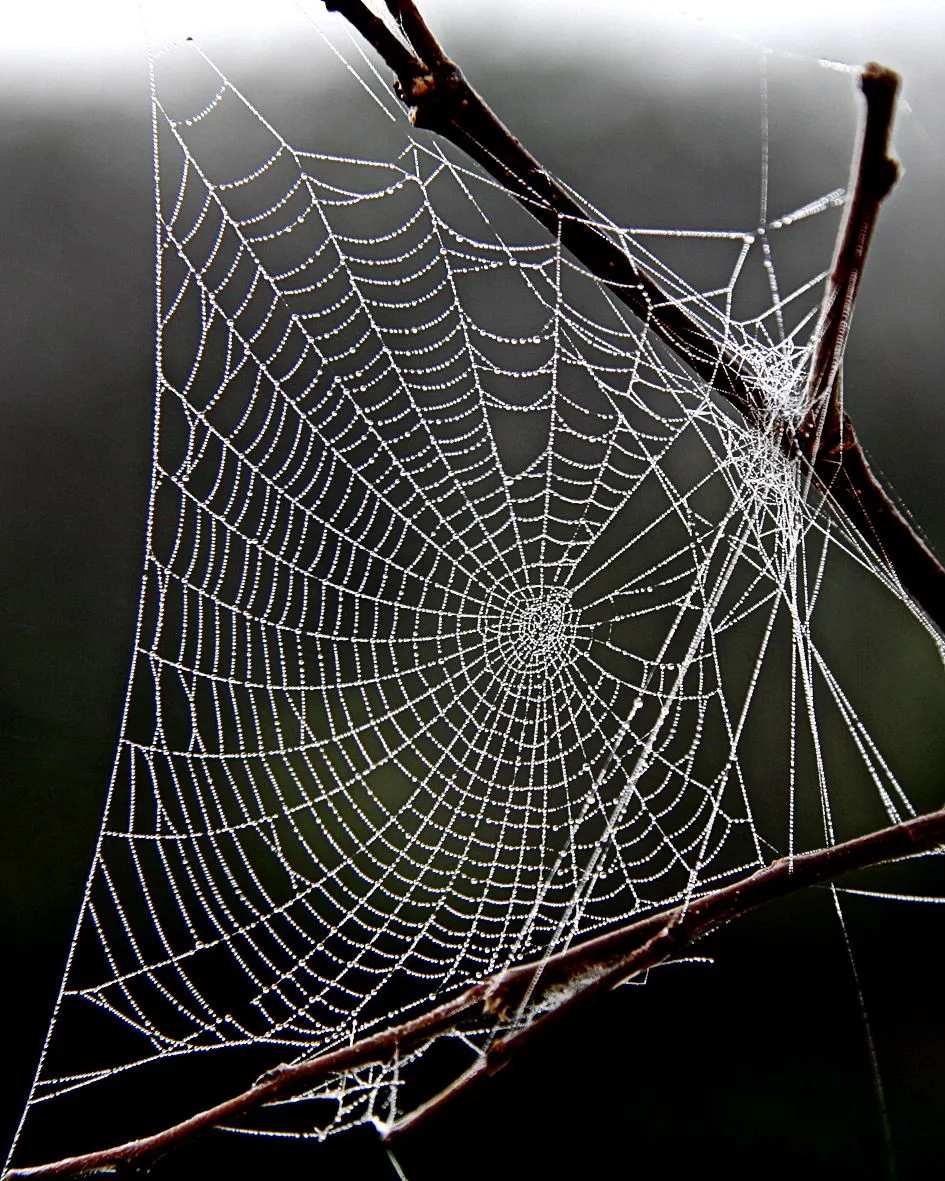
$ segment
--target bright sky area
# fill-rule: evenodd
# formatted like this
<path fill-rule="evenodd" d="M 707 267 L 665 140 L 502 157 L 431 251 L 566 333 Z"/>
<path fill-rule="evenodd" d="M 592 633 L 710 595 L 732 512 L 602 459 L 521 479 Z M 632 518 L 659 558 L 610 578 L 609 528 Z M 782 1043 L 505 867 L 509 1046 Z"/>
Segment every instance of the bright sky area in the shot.
<path fill-rule="evenodd" d="M 673 4 L 623 0 L 519 0 L 511 6 L 507 0 L 426 0 L 422 10 L 442 29 L 509 21 L 528 26 L 531 33 L 543 27 L 549 39 L 566 40 L 571 29 L 591 30 L 606 17 L 612 31 L 613 20 L 629 24 L 656 12 L 677 12 L 721 30 L 751 36 L 824 27 L 833 30 L 843 27 L 858 30 L 895 23 L 900 33 L 926 38 L 932 25 L 940 35 L 944 27 L 941 0 L 909 0 L 894 5 L 885 0 L 788 0 L 779 4 L 745 0 L 694 0 Z M 62 65 L 63 58 L 81 58 L 89 55 L 140 54 L 141 22 L 137 0 L 18 0 L 5 8 L 0 61 L 35 70 Z M 265 29 L 271 36 L 299 19 L 291 0 L 162 0 L 152 5 L 163 27 L 177 31 L 185 24 L 227 26 L 239 37 Z M 304 0 L 298 7 L 317 5 L 318 0 Z"/>

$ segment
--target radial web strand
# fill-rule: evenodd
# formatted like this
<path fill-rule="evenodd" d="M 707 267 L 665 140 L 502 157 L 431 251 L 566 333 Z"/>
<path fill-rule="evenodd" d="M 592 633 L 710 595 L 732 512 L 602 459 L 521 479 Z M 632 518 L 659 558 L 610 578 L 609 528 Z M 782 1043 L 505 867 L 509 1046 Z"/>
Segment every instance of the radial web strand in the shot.
<path fill-rule="evenodd" d="M 487 178 L 422 132 L 409 133 L 393 99 L 358 55 L 340 84 L 362 102 L 353 156 L 284 137 L 194 43 L 154 55 L 158 302 L 155 439 L 148 539 L 136 653 L 110 793 L 60 1005 L 30 1104 L 51 1108 L 121 1086 L 133 1068 L 199 1052 L 246 1051 L 259 1068 L 312 1056 L 403 1020 L 505 966 L 547 956 L 608 927 L 727 881 L 780 855 L 850 835 L 831 801 L 835 775 L 859 798 L 857 824 L 898 822 L 916 811 L 816 621 L 836 574 L 893 603 L 902 596 L 868 550 L 820 500 L 774 440 L 800 413 L 823 271 L 789 283 L 776 271 L 779 243 L 812 218 L 836 219 L 844 191 L 813 194 L 801 209 L 778 209 L 765 172 L 761 227 L 709 233 L 626 229 L 591 211 L 611 236 L 742 363 L 771 412 L 764 430 L 742 421 Z M 410 1058 L 336 1078 L 254 1126 L 318 1136 L 402 1111 Z M 695 286 L 663 260 L 683 249 L 718 278 Z M 338 120 L 341 101 L 327 83 L 309 135 Z M 467 1064 L 492 1035 L 484 1028 L 452 1040 Z"/>

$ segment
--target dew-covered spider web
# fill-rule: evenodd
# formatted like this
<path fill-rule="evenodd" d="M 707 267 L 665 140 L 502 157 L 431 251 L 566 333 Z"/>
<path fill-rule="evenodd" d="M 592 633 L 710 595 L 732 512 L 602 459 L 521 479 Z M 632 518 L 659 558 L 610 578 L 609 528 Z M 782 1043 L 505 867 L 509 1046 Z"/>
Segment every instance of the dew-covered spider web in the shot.
<path fill-rule="evenodd" d="M 850 835 L 850 828 L 899 821 L 915 810 L 856 695 L 855 677 L 836 673 L 818 611 L 853 586 L 903 610 L 895 584 L 778 446 L 778 426 L 799 415 L 827 256 L 786 283 L 778 261 L 815 222 L 831 241 L 844 195 L 842 186 L 781 209 L 763 184 L 760 224 L 713 232 L 631 230 L 589 207 L 590 216 L 742 363 L 771 410 L 763 429 L 744 422 L 487 177 L 431 136 L 410 131 L 394 97 L 363 54 L 326 48 L 319 69 L 336 71 L 283 131 L 191 42 L 155 53 L 153 64 L 157 231 L 157 381 L 153 474 L 139 626 L 127 704 L 102 830 L 59 1006 L 30 1105 L 91 1112 L 145 1066 L 225 1051 L 241 1088 L 258 1069 L 309 1057 L 404 1020 L 509 965 L 545 957 L 608 927 L 728 881 L 780 855 Z M 411 1064 L 403 1058 L 331 1080 L 260 1126 L 316 1135 L 404 1113 Z M 469 1063 L 489 1041 L 490 1029 L 469 1029 L 450 1043 Z M 837 817 L 832 786 L 838 776 L 857 807 Z"/>

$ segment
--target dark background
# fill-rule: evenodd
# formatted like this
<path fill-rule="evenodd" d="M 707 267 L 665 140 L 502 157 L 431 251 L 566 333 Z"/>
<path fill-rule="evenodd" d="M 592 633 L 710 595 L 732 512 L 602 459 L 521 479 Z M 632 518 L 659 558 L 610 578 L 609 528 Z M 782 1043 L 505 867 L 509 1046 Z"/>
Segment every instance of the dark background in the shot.
<path fill-rule="evenodd" d="M 5 87 L 0 115 L 0 838 L 0 945 L 3 949 L 4 1060 L 0 1137 L 6 1144 L 18 1118 L 56 992 L 100 817 L 124 693 L 141 567 L 149 459 L 152 386 L 152 185 L 146 73 L 143 62 L 114 85 L 107 72 L 60 77 L 57 89 Z M 407 1178 L 630 1176 L 655 1168 L 672 1178 L 701 1165 L 727 1176 L 888 1177 L 887 1151 L 857 987 L 829 897 L 821 893 L 779 905 L 718 935 L 703 949 L 716 963 L 663 968 L 644 988 L 621 988 L 590 1021 L 501 1075 L 397 1149 Z M 614 216 L 630 224 L 753 229 L 760 155 L 757 53 L 703 29 L 688 43 L 643 31 L 634 44 L 612 44 L 602 59 L 600 30 L 589 29 L 587 57 L 575 37 L 541 40 L 527 53 L 533 30 L 523 21 L 488 45 L 482 32 L 457 32 L 451 46 L 497 111 L 541 160 Z M 873 460 L 940 552 L 945 551 L 942 441 L 945 436 L 941 195 L 945 172 L 943 28 L 902 22 L 896 29 L 780 35 L 775 47 L 848 60 L 883 56 L 906 73 L 908 102 L 895 138 L 907 172 L 883 213 L 856 319 L 847 372 L 849 405 Z M 945 908 L 852 899 L 844 908 L 886 1097 L 895 1159 L 901 1179 L 941 1176 L 940 1131 L 945 1115 L 945 1020 L 937 950 L 945 933 Z M 855 118 L 851 80 L 839 75 L 812 91 L 813 70 L 779 60 L 772 68 L 772 188 L 814 196 L 846 181 Z M 237 1177 L 317 1170 L 319 1176 L 393 1177 L 392 1168 L 371 1134 L 358 1131 L 318 1147 L 214 1136 L 157 1166 L 155 1177 L 191 1177 L 213 1169 Z M 941 687 L 911 680 L 906 641 L 900 663 L 876 684 L 911 693 L 922 725 L 907 783 L 929 808 L 942 799 Z M 869 884 L 941 894 L 941 872 L 935 867 L 870 877 Z M 853 601 L 837 619 L 838 635 L 861 636 L 870 621 Z"/>

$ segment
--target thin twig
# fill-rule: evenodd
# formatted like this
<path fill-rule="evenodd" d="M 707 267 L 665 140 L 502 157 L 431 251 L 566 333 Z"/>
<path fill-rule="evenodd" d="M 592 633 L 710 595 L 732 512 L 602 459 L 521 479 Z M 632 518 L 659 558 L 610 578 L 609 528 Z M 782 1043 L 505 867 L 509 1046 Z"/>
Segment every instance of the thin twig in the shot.
<path fill-rule="evenodd" d="M 895 72 L 874 62 L 867 64 L 859 80 L 865 100 L 865 114 L 859 149 L 853 166 L 849 201 L 838 237 L 831 272 L 825 286 L 805 400 L 808 412 L 796 434 L 797 449 L 811 468 L 819 488 L 842 507 L 848 519 L 916 602 L 945 630 L 945 570 L 898 509 L 872 473 L 850 419 L 843 409 L 841 367 L 863 271 L 880 208 L 897 180 L 899 167 L 888 151 L 900 77 Z"/>
<path fill-rule="evenodd" d="M 716 341 L 696 317 L 673 298 L 612 239 L 502 124 L 449 59 L 411 0 L 386 0 L 421 61 L 403 47 L 387 28 L 380 37 L 362 0 L 324 0 L 360 30 L 370 29 L 369 41 L 398 79 L 395 88 L 415 125 L 437 133 L 464 151 L 494 178 L 691 369 L 758 429 L 769 427 L 764 395 L 739 358 Z M 782 433 L 782 441 L 811 466 L 815 482 L 917 604 L 945 633 L 945 568 L 899 511 L 871 470 L 849 418 L 840 410 L 803 423 L 795 441 Z M 821 409 L 826 381 L 838 372 L 866 252 L 881 202 L 895 181 L 895 167 L 887 151 L 895 104 L 897 76 L 891 71 L 871 63 L 860 78 L 867 110 L 856 158 L 852 194 L 827 290 L 809 392 Z M 839 383 L 829 385 L 839 406 Z"/>
<path fill-rule="evenodd" d="M 468 989 L 458 997 L 404 1024 L 321 1055 L 314 1059 L 289 1066 L 278 1066 L 265 1073 L 247 1090 L 157 1133 L 106 1149 L 61 1159 L 44 1165 L 7 1170 L 0 1181 L 12 1181 L 16 1178 L 70 1176 L 128 1166 L 143 1169 L 160 1156 L 211 1129 L 234 1120 L 271 1102 L 304 1093 L 324 1078 L 388 1059 L 398 1053 L 406 1052 L 446 1031 L 454 1028 L 465 1012 L 481 1002 L 486 986 L 481 984 Z"/>
<path fill-rule="evenodd" d="M 614 292 L 617 297 L 706 382 L 750 420 L 762 422 L 763 401 L 750 375 L 745 375 L 738 359 L 715 340 L 685 307 L 675 300 L 610 237 L 522 145 L 467 82 L 458 66 L 449 59 L 412 2 L 388 0 L 389 6 L 417 52 L 424 54 L 423 70 L 399 68 L 404 48 L 390 54 L 388 42 L 376 37 L 371 42 L 396 77 L 395 90 L 407 107 L 412 124 L 441 135 L 474 159 L 538 221 Z M 346 0 L 344 14 L 363 5 L 362 0 Z"/>
<path fill-rule="evenodd" d="M 121 1166 L 142 1167 L 202 1133 L 263 1107 L 267 1103 L 304 1094 L 325 1078 L 368 1064 L 385 1062 L 466 1024 L 500 1023 L 516 1012 L 523 997 L 530 993 L 531 1012 L 539 1014 L 528 1025 L 496 1040 L 469 1072 L 424 1106 L 385 1130 L 388 1137 L 402 1133 L 489 1074 L 607 990 L 684 952 L 692 943 L 709 932 L 761 906 L 852 871 L 935 850 L 945 842 L 945 809 L 831 847 L 779 860 L 730 885 L 693 898 L 687 904 L 653 914 L 548 959 L 507 970 L 473 986 L 454 999 L 407 1022 L 305 1062 L 279 1066 L 266 1073 L 248 1090 L 158 1133 L 117 1146 L 37 1166 L 9 1170 L 1 1180 L 70 1176 Z"/>
<path fill-rule="evenodd" d="M 74 1175 L 125 1165 L 139 1168 L 197 1135 L 271 1103 L 305 1093 L 325 1078 L 367 1064 L 387 1061 L 467 1022 L 500 1021 L 516 1012 L 526 996 L 535 1018 L 528 1025 L 496 1040 L 474 1067 L 438 1096 L 387 1130 L 393 1136 L 411 1128 L 606 990 L 678 955 L 704 934 L 760 906 L 848 872 L 938 848 L 945 840 L 945 809 L 823 850 L 780 860 L 731 885 L 694 898 L 684 906 L 653 914 L 549 959 L 503 972 L 415 1019 L 306 1062 L 276 1067 L 243 1093 L 152 1136 L 40 1166 L 7 1171 L 3 1180 Z M 762 421 L 760 396 L 735 359 L 718 346 L 696 320 L 667 296 L 584 212 L 506 130 L 448 60 L 411 0 L 387 0 L 418 58 L 359 0 L 324 0 L 356 27 L 397 75 L 399 91 L 416 124 L 439 132 L 473 157 L 566 246 L 697 373 L 755 424 Z M 871 65 L 862 75 L 867 115 L 854 188 L 825 300 L 809 387 L 813 429 L 799 432 L 798 445 L 821 483 L 928 614 L 945 628 L 945 571 L 903 519 L 871 473 L 840 402 L 838 374 L 855 295 L 879 205 L 896 177 L 888 168 L 887 148 L 895 94 L 888 71 Z"/>
<path fill-rule="evenodd" d="M 681 906 L 642 919 L 543 961 L 511 970 L 488 988 L 484 1007 L 498 1015 L 515 1009 L 525 992 L 538 993 L 545 1011 L 530 1023 L 494 1043 L 472 1068 L 425 1104 L 386 1129 L 387 1139 L 403 1134 L 506 1064 L 511 1058 L 557 1029 L 562 1019 L 573 1019 L 592 999 L 637 975 L 679 956 L 694 942 L 713 930 L 768 903 L 825 882 L 843 874 L 934 849 L 945 843 L 945 809 L 829 848 L 779 860 L 729 886 L 704 894 Z"/>
<path fill-rule="evenodd" d="M 340 14 L 357 30 L 394 72 L 398 78 L 421 75 L 425 72 L 423 64 L 404 46 L 379 17 L 358 0 L 323 0 L 327 9 Z"/>
<path fill-rule="evenodd" d="M 433 71 L 448 69 L 450 64 L 443 51 L 441 46 L 412 0 L 386 0 L 387 6 L 397 21 L 406 38 L 422 61 Z"/>
<path fill-rule="evenodd" d="M 854 305 L 881 204 L 891 191 L 898 178 L 898 164 L 889 154 L 889 144 L 900 78 L 895 72 L 876 63 L 868 63 L 861 76 L 861 88 L 865 98 L 865 115 L 859 148 L 851 173 L 850 194 L 837 240 L 831 271 L 826 284 L 817 327 L 814 334 L 815 348 L 807 384 L 806 401 L 811 413 L 797 434 L 804 439 L 816 434 L 822 401 L 832 392 L 833 412 L 839 411 L 838 378 L 852 319 Z"/>

